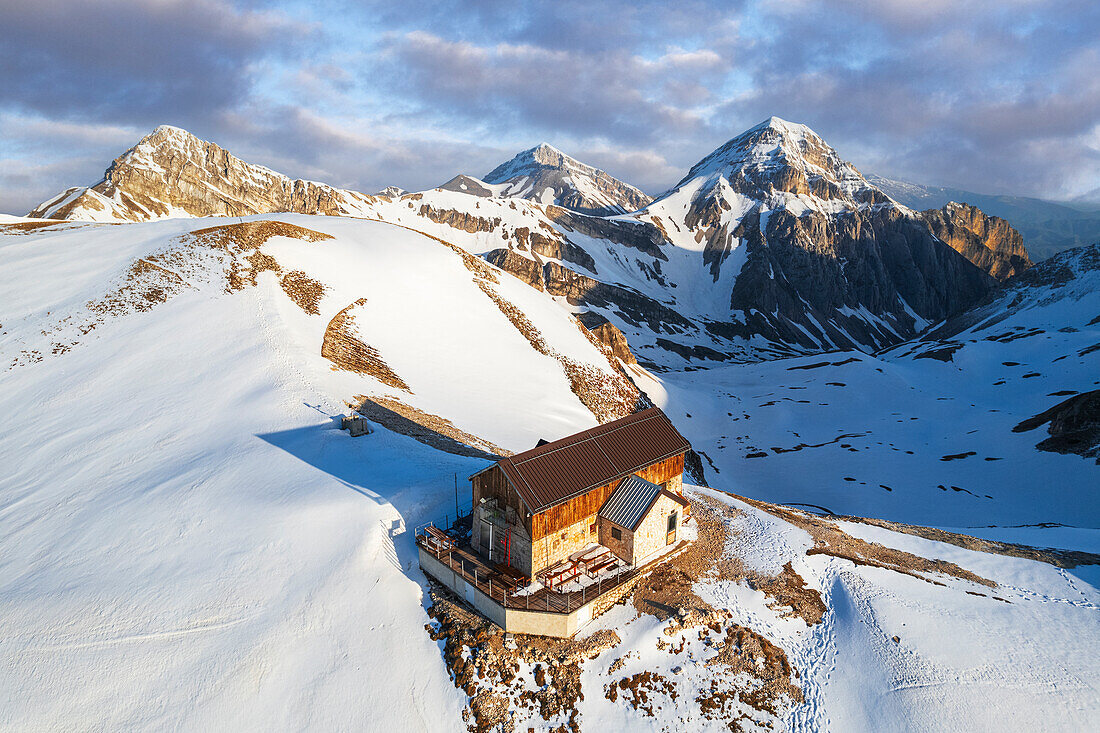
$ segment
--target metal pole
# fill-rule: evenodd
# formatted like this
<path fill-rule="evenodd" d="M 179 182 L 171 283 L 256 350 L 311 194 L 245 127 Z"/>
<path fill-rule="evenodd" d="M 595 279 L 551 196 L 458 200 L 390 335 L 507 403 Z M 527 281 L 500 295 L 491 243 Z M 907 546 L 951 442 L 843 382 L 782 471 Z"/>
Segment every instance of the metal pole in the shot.
<path fill-rule="evenodd" d="M 455 500 L 456 504 L 456 521 L 459 514 L 459 502 L 457 480 L 457 473 L 455 473 L 454 476 Z"/>

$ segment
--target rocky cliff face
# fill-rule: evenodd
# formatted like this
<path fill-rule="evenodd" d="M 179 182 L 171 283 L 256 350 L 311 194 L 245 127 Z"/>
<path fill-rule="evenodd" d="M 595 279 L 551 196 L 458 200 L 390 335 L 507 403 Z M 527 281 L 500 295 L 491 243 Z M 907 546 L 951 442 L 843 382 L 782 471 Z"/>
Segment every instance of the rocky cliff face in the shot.
<path fill-rule="evenodd" d="M 27 216 L 63 219 L 86 219 L 102 221 L 143 221 L 175 216 L 242 216 L 260 213 L 285 212 L 338 215 L 358 213 L 369 197 L 316 182 L 292 179 L 263 167 L 246 163 L 215 144 L 204 141 L 179 128 L 161 126 L 111 163 L 101 181 L 87 188 L 72 188 L 37 207 Z"/>
<path fill-rule="evenodd" d="M 545 143 L 520 153 L 485 176 L 484 181 L 499 188 L 499 195 L 518 197 L 554 205 L 587 214 L 610 215 L 635 211 L 649 202 L 650 198 L 640 190 L 613 177 L 603 171 L 575 160 L 549 145 Z"/>
<path fill-rule="evenodd" d="M 1002 281 L 1032 266 L 1032 262 L 1023 244 L 1022 236 L 1005 220 L 994 216 L 988 216 L 974 206 L 952 202 L 939 209 L 932 209 L 921 212 L 920 216 L 936 236 L 994 278 Z"/>
<path fill-rule="evenodd" d="M 628 216 L 597 216 L 587 212 L 623 212 L 647 203 L 643 193 L 546 145 L 526 151 L 480 180 L 460 175 L 439 189 L 409 194 L 391 188 L 373 197 L 287 177 L 244 161 L 177 128 L 161 127 L 113 162 L 97 185 L 70 190 L 37 208 L 31 216 L 134 222 L 171 216 L 239 216 L 282 211 L 371 217 L 430 234 L 474 260 L 475 253 L 574 310 L 610 321 L 643 363 L 677 366 L 685 354 L 713 359 L 751 359 L 840 348 L 878 349 L 910 338 L 926 326 L 980 301 L 995 283 L 979 266 L 1000 276 L 1007 265 L 1014 273 L 1026 257 L 1012 228 L 971 208 L 948 208 L 934 216 L 920 217 L 883 194 L 808 127 L 772 118 L 727 142 L 694 166 L 675 188 Z M 967 248 L 980 247 L 994 258 L 989 266 Z"/>
<path fill-rule="evenodd" d="M 710 330 L 748 339 L 757 336 L 803 349 L 840 348 L 879 348 L 913 336 L 922 328 L 980 300 L 994 284 L 992 279 L 933 235 L 925 221 L 892 201 L 808 127 L 772 118 L 727 142 L 693 167 L 677 186 L 648 206 L 637 217 L 650 220 L 683 248 L 695 248 L 714 285 L 733 279 L 729 322 L 707 326 Z"/>
<path fill-rule="evenodd" d="M 786 210 L 772 211 L 765 221 L 758 214 L 747 217 L 739 231 L 747 248 L 746 261 L 734 285 L 730 305 L 746 326 L 745 332 L 812 350 L 828 344 L 843 348 L 880 348 L 916 334 L 928 322 L 935 322 L 969 306 L 991 289 L 991 281 L 986 275 L 936 239 L 922 225 L 893 206 L 829 215 L 815 211 L 797 216 Z"/>

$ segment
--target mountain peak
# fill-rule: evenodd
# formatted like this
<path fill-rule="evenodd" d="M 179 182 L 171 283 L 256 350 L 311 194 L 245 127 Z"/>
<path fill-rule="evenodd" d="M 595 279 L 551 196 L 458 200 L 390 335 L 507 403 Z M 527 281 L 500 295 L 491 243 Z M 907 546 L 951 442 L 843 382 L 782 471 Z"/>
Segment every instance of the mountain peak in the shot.
<path fill-rule="evenodd" d="M 757 200 L 768 201 L 776 197 L 811 195 L 823 201 L 837 201 L 849 206 L 871 203 L 885 203 L 888 199 L 870 184 L 854 166 L 840 158 L 836 151 L 808 126 L 773 116 L 731 139 L 697 163 L 677 185 L 672 192 L 691 186 L 698 193 L 713 191 L 723 181 L 735 191 Z"/>
<path fill-rule="evenodd" d="M 776 116 L 771 116 L 766 120 L 747 130 L 745 134 L 756 131 L 771 130 L 775 131 L 787 136 L 796 137 L 812 137 L 820 139 L 820 136 L 805 124 L 791 122 Z"/>
<path fill-rule="evenodd" d="M 146 138 L 156 136 L 175 136 L 191 138 L 195 137 L 192 133 L 182 128 L 167 124 L 163 124 L 156 127 Z"/>
<path fill-rule="evenodd" d="M 184 129 L 169 125 L 160 125 L 115 159 L 105 171 L 102 179 L 92 186 L 71 188 L 39 205 L 28 215 L 33 217 L 113 221 L 141 221 L 180 216 L 242 216 L 271 211 L 342 214 L 356 212 L 363 195 L 308 181 L 295 180 L 262 166 L 245 162 L 214 143 L 202 140 Z"/>
<path fill-rule="evenodd" d="M 498 166 L 485 176 L 483 180 L 488 183 L 503 183 L 516 176 L 530 173 L 533 168 L 551 168 L 564 169 L 568 168 L 589 169 L 595 173 L 598 170 L 586 165 L 567 155 L 548 143 L 543 142 L 536 146 L 522 151 L 508 161 Z"/>
<path fill-rule="evenodd" d="M 558 149 L 545 141 L 533 148 L 524 152 L 529 153 L 536 158 L 543 155 L 551 155 L 564 157 L 568 157 Z M 519 154 L 523 155 L 524 153 Z"/>
<path fill-rule="evenodd" d="M 638 189 L 615 178 L 601 170 L 572 158 L 548 143 L 544 142 L 519 153 L 510 160 L 494 169 L 484 177 L 483 182 L 500 188 L 499 195 L 517 197 L 557 205 L 584 213 L 599 215 L 611 215 L 634 211 L 648 203 L 650 198 Z"/>

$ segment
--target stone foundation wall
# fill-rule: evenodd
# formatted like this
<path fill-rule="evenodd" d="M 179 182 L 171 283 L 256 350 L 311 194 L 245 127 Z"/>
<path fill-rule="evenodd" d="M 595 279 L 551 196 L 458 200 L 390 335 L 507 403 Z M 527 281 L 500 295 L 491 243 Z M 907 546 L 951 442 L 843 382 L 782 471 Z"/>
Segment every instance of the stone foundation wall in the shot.
<path fill-rule="evenodd" d="M 508 632 L 565 638 L 570 638 L 629 594 L 650 569 L 613 588 L 568 614 L 510 608 L 506 609 L 455 572 L 431 553 L 418 546 L 420 565 L 424 572 L 448 588 L 461 599 L 487 619 Z M 683 548 L 661 558 L 660 562 L 667 561 L 680 552 Z"/>

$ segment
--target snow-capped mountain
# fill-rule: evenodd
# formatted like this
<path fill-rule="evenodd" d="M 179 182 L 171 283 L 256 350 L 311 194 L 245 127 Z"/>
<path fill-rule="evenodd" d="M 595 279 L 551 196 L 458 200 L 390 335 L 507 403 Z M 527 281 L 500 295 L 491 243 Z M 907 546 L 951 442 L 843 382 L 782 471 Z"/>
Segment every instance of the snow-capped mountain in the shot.
<path fill-rule="evenodd" d="M 806 125 L 789 122 L 774 116 L 733 138 L 694 165 L 677 185 L 657 200 L 682 198 L 686 192 L 694 202 L 728 195 L 730 191 L 775 208 L 784 205 L 795 207 L 799 205 L 825 211 L 832 211 L 888 202 L 887 197 L 869 183 L 853 165 L 841 159 L 835 150 Z"/>
<path fill-rule="evenodd" d="M 727 142 L 693 167 L 680 183 L 634 216 L 658 225 L 678 247 L 698 251 L 714 283 L 730 282 L 730 317 L 722 329 L 738 335 L 755 335 L 804 349 L 857 348 L 874 349 L 911 337 L 926 325 L 978 301 L 992 285 L 991 279 L 932 235 L 924 222 L 880 192 L 808 127 L 772 118 Z"/>
<path fill-rule="evenodd" d="M 592 324 L 610 322 L 625 334 L 647 364 L 675 366 L 688 354 L 747 360 L 776 355 L 844 348 L 878 349 L 911 337 L 924 326 L 980 300 L 993 281 L 937 239 L 926 222 L 887 198 L 808 127 L 773 118 L 734 138 L 694 166 L 676 187 L 633 214 L 598 217 L 584 211 L 623 212 L 647 203 L 642 193 L 545 145 L 523 152 L 482 179 L 459 175 L 438 189 L 409 194 L 393 187 L 374 197 L 290 178 L 244 161 L 177 128 L 160 127 L 113 163 L 101 182 L 90 188 L 72 190 L 40 206 L 31 215 L 79 220 L 132 221 L 179 216 L 234 215 L 286 211 L 314 214 L 349 214 L 391 221 L 456 242 L 538 288 L 565 298 Z M 943 235 L 981 253 L 987 232 L 969 223 Z M 1010 228 L 1000 227 L 996 236 L 1011 237 Z"/>
<path fill-rule="evenodd" d="M 546 143 L 541 144 L 518 154 L 512 159 L 496 168 L 484 177 L 484 182 L 498 187 L 499 195 L 522 198 L 559 206 L 582 213 L 597 215 L 611 215 L 635 211 L 650 201 L 650 197 L 635 187 L 621 181 L 600 170 L 576 160 Z"/>
<path fill-rule="evenodd" d="M 281 211 L 342 215 L 357 213 L 366 197 L 358 193 L 335 188 L 323 183 L 292 179 L 262 166 L 247 163 L 215 144 L 201 140 L 185 130 L 166 125 L 159 127 L 111 163 L 102 180 L 91 186 L 71 188 L 39 205 L 28 216 L 34 217 L 96 221 L 143 221 L 182 216 L 240 216 Z"/>

